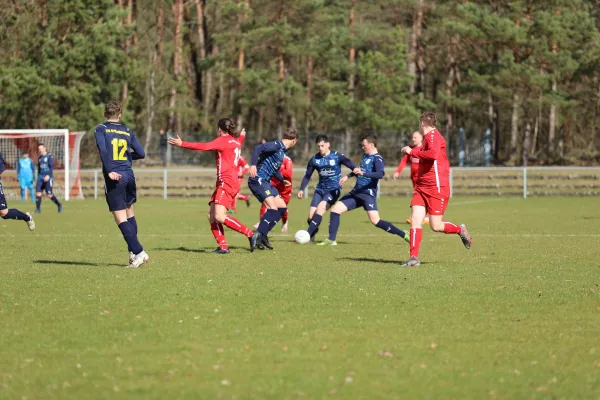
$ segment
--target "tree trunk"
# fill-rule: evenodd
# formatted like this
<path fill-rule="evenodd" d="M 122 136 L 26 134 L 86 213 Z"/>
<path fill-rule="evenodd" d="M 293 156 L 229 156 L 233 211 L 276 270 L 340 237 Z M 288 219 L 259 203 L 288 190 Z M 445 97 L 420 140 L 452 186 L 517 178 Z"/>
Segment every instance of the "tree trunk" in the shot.
<path fill-rule="evenodd" d="M 417 66 L 419 55 L 419 43 L 422 30 L 423 10 L 423 0 L 419 0 L 413 18 L 413 23 L 411 37 L 411 44 L 408 65 L 408 72 L 413 78 L 408 92 L 413 95 L 417 89 L 417 87 L 420 88 L 420 77 L 417 76 Z"/>
<path fill-rule="evenodd" d="M 313 72 L 313 55 L 308 56 L 307 69 L 307 81 L 306 85 L 307 89 L 306 94 L 306 102 L 304 120 L 304 125 L 305 129 L 304 136 L 304 143 L 303 154 L 304 158 L 308 158 L 308 156 L 310 149 L 310 134 L 311 112 L 311 103 Z"/>
<path fill-rule="evenodd" d="M 521 159 L 521 166 L 526 167 L 528 163 L 529 150 L 530 144 L 531 128 L 531 124 L 530 119 L 526 116 L 525 115 L 526 121 L 525 132 L 523 141 Z"/>
<path fill-rule="evenodd" d="M 279 77 L 279 83 L 280 87 L 279 96 L 277 100 L 276 109 L 276 125 L 277 135 L 280 140 L 283 136 L 283 130 L 285 106 L 285 92 L 283 83 L 285 78 L 285 63 L 283 51 L 283 38 L 280 38 L 280 42 L 278 48 Z M 283 21 L 285 14 L 285 9 L 284 7 L 285 1 L 282 0 L 280 3 L 279 17 L 278 18 L 279 22 Z"/>
<path fill-rule="evenodd" d="M 242 101 L 243 95 L 243 83 L 242 76 L 245 66 L 245 52 L 246 40 L 244 34 L 244 25 L 247 21 L 248 17 L 248 12 L 250 8 L 250 4 L 249 0 L 241 0 L 240 3 L 243 7 L 242 14 L 240 20 L 240 29 L 241 37 L 238 55 L 238 67 L 237 90 L 235 94 L 236 98 L 236 109 L 237 113 L 236 126 L 240 129 L 243 123 L 243 105 Z"/>
<path fill-rule="evenodd" d="M 538 135 L 539 131 L 539 126 L 542 119 L 542 94 L 540 94 L 539 99 L 538 112 L 535 120 L 533 132 L 533 136 L 529 152 L 530 156 L 535 158 L 536 156 Z"/>
<path fill-rule="evenodd" d="M 151 141 L 153 129 L 153 121 L 155 117 L 155 66 L 157 55 L 156 51 L 154 50 L 150 58 L 151 67 L 149 79 L 147 85 L 147 122 L 146 126 L 147 128 L 144 148 L 147 154 L 149 152 Z"/>
<path fill-rule="evenodd" d="M 548 144 L 548 148 L 549 156 L 552 157 L 554 156 L 555 148 L 556 124 L 556 119 L 557 109 L 556 105 L 553 100 L 550 106 L 549 119 Z M 552 78 L 552 94 L 555 95 L 557 91 L 557 83 L 556 78 Z"/>
<path fill-rule="evenodd" d="M 264 114 L 264 107 L 260 107 L 258 111 L 258 121 L 257 126 L 258 124 L 257 131 L 259 140 L 265 137 L 263 135 Z"/>
<path fill-rule="evenodd" d="M 446 81 L 446 87 L 445 92 L 447 100 L 451 99 L 453 90 L 454 83 L 456 78 L 455 74 L 456 70 L 456 61 L 454 53 L 456 39 L 452 38 L 449 46 L 448 47 L 448 63 L 449 69 Z M 448 145 L 450 138 L 451 132 L 453 128 L 454 117 L 453 108 L 451 105 L 447 104 L 446 107 L 446 119 L 447 121 L 445 133 L 445 139 Z"/>
<path fill-rule="evenodd" d="M 348 97 L 351 110 L 350 109 L 351 116 L 353 113 L 353 104 L 355 96 L 354 89 L 355 91 L 355 81 L 356 77 L 355 72 L 355 68 L 356 50 L 352 42 L 349 51 L 349 60 L 350 70 L 348 78 Z M 350 152 L 352 141 L 353 132 L 352 125 L 353 122 L 351 117 L 351 121 L 346 126 L 344 151 L 350 156 Z M 355 17 L 355 8 L 357 0 L 352 0 L 351 5 L 349 19 L 349 25 L 350 37 L 353 38 L 355 33 L 353 32 Z"/>
<path fill-rule="evenodd" d="M 514 160 L 518 157 L 517 150 L 518 130 L 519 116 L 520 100 L 519 95 L 515 92 L 513 95 L 513 100 L 511 122 L 511 130 L 510 153 L 510 159 Z"/>
<path fill-rule="evenodd" d="M 194 0 L 195 6 L 197 24 L 198 46 L 198 51 L 199 59 L 201 63 L 206 59 L 206 52 L 204 30 L 204 14 L 203 5 L 201 0 Z M 202 92 L 201 95 L 205 98 L 206 75 L 206 71 L 202 65 L 201 69 L 200 78 L 201 81 L 200 86 Z"/>
<path fill-rule="evenodd" d="M 40 22 L 42 27 L 46 27 L 47 23 L 47 0 L 38 0 L 38 7 L 39 5 L 41 15 L 40 16 Z"/>
<path fill-rule="evenodd" d="M 133 0 L 127 0 L 127 13 L 125 25 L 128 30 L 132 25 L 133 21 Z M 129 81 L 125 80 L 122 85 L 121 90 L 121 94 L 120 99 L 123 109 L 126 108 L 126 104 L 128 99 L 128 82 Z M 130 52 L 131 44 L 131 35 L 128 33 L 124 41 L 124 51 L 126 56 L 128 56 Z M 123 0 L 119 0 L 118 4 L 120 9 L 123 10 L 124 5 Z"/>
<path fill-rule="evenodd" d="M 173 58 L 173 69 L 176 84 L 179 80 L 181 71 L 182 45 L 182 35 L 183 13 L 183 0 L 176 0 L 174 7 L 174 17 L 175 21 L 174 40 L 175 46 Z M 177 91 L 176 86 L 173 86 L 171 90 L 169 105 L 169 131 L 174 132 L 175 130 L 179 136 L 181 133 L 181 129 L 179 115 L 175 110 L 176 105 Z"/>
<path fill-rule="evenodd" d="M 204 129 L 207 129 L 209 125 L 209 116 L 211 112 L 211 104 L 215 103 L 211 101 L 212 97 L 213 75 L 212 68 L 209 68 L 206 72 L 206 84 L 204 92 L 204 114 L 203 125 Z M 219 50 L 217 46 L 214 46 L 212 50 L 212 56 L 215 57 Z"/>
<path fill-rule="evenodd" d="M 162 0 L 158 0 L 157 3 L 156 24 L 157 26 L 157 38 L 156 47 L 157 53 L 156 64 L 156 68 L 159 69 L 163 57 L 164 51 L 164 8 Z"/>
<path fill-rule="evenodd" d="M 220 61 L 219 64 L 219 84 L 218 88 L 219 92 L 219 97 L 216 112 L 218 117 L 220 118 L 222 113 L 225 108 L 227 100 L 226 89 L 225 74 L 224 72 L 225 66 L 224 62 Z"/>

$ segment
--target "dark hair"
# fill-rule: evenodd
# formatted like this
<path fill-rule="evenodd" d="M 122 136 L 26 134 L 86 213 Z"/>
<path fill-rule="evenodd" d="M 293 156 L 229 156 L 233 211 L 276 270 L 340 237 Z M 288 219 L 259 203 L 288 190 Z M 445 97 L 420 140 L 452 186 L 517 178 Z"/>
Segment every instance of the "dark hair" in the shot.
<path fill-rule="evenodd" d="M 105 104 L 104 114 L 105 118 L 112 118 L 118 116 L 122 111 L 121 105 L 119 102 L 115 101 L 110 101 Z"/>
<path fill-rule="evenodd" d="M 362 142 L 362 141 L 366 140 L 370 143 L 372 143 L 376 148 L 377 146 L 377 136 L 374 134 L 366 134 L 361 137 L 361 144 Z"/>
<path fill-rule="evenodd" d="M 295 128 L 286 128 L 283 133 L 283 139 L 292 140 L 298 139 L 298 134 Z"/>
<path fill-rule="evenodd" d="M 229 118 L 220 118 L 217 125 L 219 129 L 236 138 L 239 134 L 236 133 L 236 127 L 234 122 Z"/>
<path fill-rule="evenodd" d="M 316 136 L 315 143 L 320 143 L 321 141 L 325 142 L 329 142 L 327 135 L 323 134 L 320 134 Z"/>
<path fill-rule="evenodd" d="M 44 146 L 44 147 L 46 146 L 42 143 L 38 143 L 38 149 L 40 146 Z"/>
<path fill-rule="evenodd" d="M 436 121 L 436 116 L 434 112 L 428 112 L 430 111 L 422 113 L 420 120 L 425 126 L 427 126 L 435 128 L 437 120 Z"/>

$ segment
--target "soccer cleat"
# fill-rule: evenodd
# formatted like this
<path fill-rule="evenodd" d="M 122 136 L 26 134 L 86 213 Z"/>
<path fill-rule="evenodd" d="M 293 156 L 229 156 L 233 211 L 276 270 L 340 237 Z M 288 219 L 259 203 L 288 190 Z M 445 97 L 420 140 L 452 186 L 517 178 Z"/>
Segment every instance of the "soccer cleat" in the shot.
<path fill-rule="evenodd" d="M 135 256 L 133 260 L 129 265 L 128 268 L 137 268 L 143 264 L 148 262 L 149 258 L 148 254 L 144 251 L 142 251 L 142 252 L 136 255 Z"/>
<path fill-rule="evenodd" d="M 215 254 L 230 254 L 230 251 L 227 249 L 223 249 L 219 247 L 211 253 Z"/>
<path fill-rule="evenodd" d="M 407 218 L 406 221 L 407 224 L 411 224 L 411 218 Z"/>
<path fill-rule="evenodd" d="M 30 231 L 33 231 L 35 228 L 35 223 L 30 213 L 28 212 L 25 214 L 28 215 L 30 218 L 30 220 L 26 222 Z"/>
<path fill-rule="evenodd" d="M 261 241 L 262 245 L 263 245 L 267 248 L 271 250 L 273 249 L 272 245 L 270 243 L 268 236 L 264 235 L 266 236 L 261 235 Z"/>
<path fill-rule="evenodd" d="M 41 210 L 40 209 L 36 209 L 34 212 L 34 214 L 40 214 L 41 212 Z"/>
<path fill-rule="evenodd" d="M 418 267 L 420 266 L 420 262 L 418 258 L 416 257 L 409 257 L 409 259 L 404 263 L 400 266 L 414 267 Z"/>
<path fill-rule="evenodd" d="M 58 213 L 62 213 L 62 205 L 59 205 L 58 208 Z"/>
<path fill-rule="evenodd" d="M 408 243 L 410 243 L 410 235 L 409 231 L 405 231 L 407 230 L 403 231 L 404 233 L 404 235 L 403 240 Z"/>
<path fill-rule="evenodd" d="M 337 242 L 329 239 L 325 239 L 324 241 L 317 244 L 319 246 L 336 246 L 337 244 Z"/>
<path fill-rule="evenodd" d="M 231 209 L 229 209 L 227 213 L 230 215 L 234 215 L 235 214 L 235 210 Z"/>
<path fill-rule="evenodd" d="M 256 229 L 258 229 L 260 222 L 261 221 L 257 222 L 258 223 L 254 224 L 253 228 Z"/>
<path fill-rule="evenodd" d="M 465 224 L 461 224 L 460 227 L 461 228 L 460 237 L 465 247 L 465 248 L 470 249 L 472 242 L 471 236 L 470 235 Z"/>
<path fill-rule="evenodd" d="M 249 200 L 245 200 L 246 204 L 249 209 L 250 205 L 250 200 L 248 199 Z"/>
<path fill-rule="evenodd" d="M 130 251 L 129 254 L 129 263 L 131 264 L 133 261 L 135 257 L 135 254 L 134 253 Z"/>
<path fill-rule="evenodd" d="M 286 233 L 288 232 L 288 225 L 286 221 L 285 225 L 284 223 L 281 229 L 281 232 Z"/>
<path fill-rule="evenodd" d="M 425 219 L 424 217 L 423 224 L 425 225 L 429 225 L 430 223 L 429 219 L 427 216 Z"/>
<path fill-rule="evenodd" d="M 250 247 L 250 251 L 252 252 L 256 249 L 254 248 L 259 248 L 258 245 L 260 238 L 260 232 L 256 231 L 255 231 L 252 236 L 247 239 L 249 239 Z"/>

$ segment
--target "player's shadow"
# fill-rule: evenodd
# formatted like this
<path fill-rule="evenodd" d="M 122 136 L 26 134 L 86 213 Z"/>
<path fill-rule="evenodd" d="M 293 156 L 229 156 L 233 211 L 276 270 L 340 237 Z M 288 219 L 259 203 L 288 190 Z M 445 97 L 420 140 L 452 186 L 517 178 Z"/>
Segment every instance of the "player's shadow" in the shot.
<path fill-rule="evenodd" d="M 56 260 L 33 260 L 33 264 L 52 264 L 57 265 L 80 266 L 91 266 L 95 267 L 106 266 L 117 266 L 121 267 L 124 265 L 118 264 L 102 264 L 87 262 L 78 261 Z"/>
<path fill-rule="evenodd" d="M 399 266 L 406 260 L 390 260 L 373 258 L 359 257 L 344 257 L 342 258 L 338 258 L 335 260 L 340 261 L 345 261 L 362 262 L 366 262 L 382 264 L 395 264 Z M 421 262 L 421 264 L 427 264 L 427 262 Z"/>
<path fill-rule="evenodd" d="M 211 254 L 217 247 L 207 247 L 194 249 L 181 246 L 174 248 L 155 248 L 151 250 L 168 251 L 177 251 L 195 253 L 206 253 Z M 250 252 L 250 249 L 246 247 L 229 246 L 229 250 L 245 250 Z"/>

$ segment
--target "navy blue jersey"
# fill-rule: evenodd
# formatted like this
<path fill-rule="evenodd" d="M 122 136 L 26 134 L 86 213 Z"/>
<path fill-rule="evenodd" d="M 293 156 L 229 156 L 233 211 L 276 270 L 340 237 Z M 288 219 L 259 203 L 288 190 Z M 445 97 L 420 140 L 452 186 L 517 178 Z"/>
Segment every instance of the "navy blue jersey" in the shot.
<path fill-rule="evenodd" d="M 355 185 L 350 194 L 368 193 L 372 196 L 376 196 L 377 192 L 378 181 L 384 177 L 384 162 L 382 156 L 378 153 L 370 155 L 364 154 L 361 160 L 360 169 L 364 172 L 364 176 L 357 176 L 357 180 Z"/>
<path fill-rule="evenodd" d="M 257 177 L 266 181 L 270 181 L 272 177 L 276 177 L 280 181 L 284 180 L 279 169 L 287 153 L 287 149 L 281 140 L 276 142 L 269 142 L 257 145 L 254 149 L 252 155 L 252 165 L 257 167 Z"/>
<path fill-rule="evenodd" d="M 3 171 L 4 173 L 5 168 L 5 164 L 2 153 L 0 153 L 0 175 Z"/>
<path fill-rule="evenodd" d="M 125 173 L 132 172 L 132 160 L 140 159 L 145 157 L 144 149 L 133 132 L 122 123 L 108 121 L 95 127 L 95 134 L 96 144 L 99 151 L 103 167 L 103 173 L 107 174 L 111 172 Z"/>
<path fill-rule="evenodd" d="M 342 154 L 331 150 L 330 154 L 323 156 L 319 153 L 315 154 L 309 161 L 307 166 L 305 175 L 300 186 L 300 190 L 304 191 L 314 171 L 317 170 L 319 177 L 319 181 L 315 189 L 326 190 L 332 190 L 341 189 L 339 182 L 342 176 L 341 169 L 342 164 L 353 170 L 355 166 L 351 160 L 347 158 Z"/>
<path fill-rule="evenodd" d="M 46 175 L 53 179 L 54 162 L 54 158 L 52 154 L 46 153 L 44 156 L 40 155 L 38 159 L 38 179 L 43 179 Z"/>

